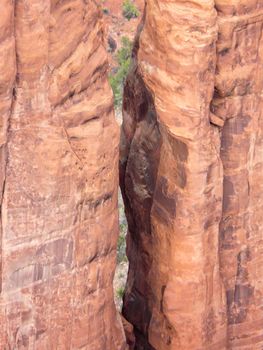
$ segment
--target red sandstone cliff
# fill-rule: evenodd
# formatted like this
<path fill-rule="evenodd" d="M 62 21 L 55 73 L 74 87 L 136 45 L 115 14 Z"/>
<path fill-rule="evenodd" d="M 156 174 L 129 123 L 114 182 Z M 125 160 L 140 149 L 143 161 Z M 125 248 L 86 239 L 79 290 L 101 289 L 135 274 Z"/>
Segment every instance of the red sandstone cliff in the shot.
<path fill-rule="evenodd" d="M 124 335 L 114 306 L 112 283 L 115 266 L 116 245 L 118 233 L 117 194 L 118 142 L 118 128 L 114 118 L 112 94 L 107 81 L 107 70 L 108 64 L 104 44 L 104 26 L 94 1 L 88 0 L 53 1 L 31 0 L 0 0 L 0 107 L 1 111 L 0 130 L 1 171 L 0 176 L 1 211 L 0 252 L 0 349 L 24 349 L 51 350 L 60 349 L 117 350 L 124 349 Z"/>
<path fill-rule="evenodd" d="M 263 263 L 262 215 L 263 173 L 262 73 L 263 45 L 262 39 L 263 5 L 261 0 L 197 0 L 188 1 L 148 0 L 145 14 L 134 48 L 133 66 L 125 88 L 124 115 L 121 144 L 121 182 L 129 225 L 128 248 L 130 267 L 124 303 L 123 314 L 134 327 L 138 350 L 262 350 L 263 344 Z M 114 306 L 112 287 L 118 230 L 117 196 L 118 129 L 114 120 L 112 95 L 106 78 L 108 64 L 104 46 L 104 25 L 93 0 L 50 1 L 30 0 L 2 0 L 0 4 L 0 150 L 0 197 L 1 209 L 0 232 L 0 349 L 56 349 L 125 350 L 123 331 Z M 126 332 L 133 344 L 132 327 L 124 321 Z"/>
<path fill-rule="evenodd" d="M 222 350 L 226 349 L 247 350 L 262 349 L 263 345 L 263 263 L 262 217 L 263 213 L 263 125 L 262 112 L 263 66 L 263 41 L 262 37 L 263 1 L 209 0 L 178 1 L 148 0 L 145 14 L 134 49 L 133 67 L 126 83 L 123 109 L 124 123 L 122 130 L 120 167 L 121 171 L 121 182 L 129 225 L 128 252 L 130 266 L 123 311 L 125 317 L 134 325 L 138 349 L 171 350 Z"/>

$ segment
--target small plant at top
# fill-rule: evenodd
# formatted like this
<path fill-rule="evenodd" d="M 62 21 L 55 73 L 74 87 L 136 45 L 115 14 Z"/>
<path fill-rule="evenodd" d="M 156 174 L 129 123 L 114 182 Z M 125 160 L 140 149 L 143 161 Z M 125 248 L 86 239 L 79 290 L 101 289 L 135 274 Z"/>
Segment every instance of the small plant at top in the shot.
<path fill-rule="evenodd" d="M 102 10 L 105 15 L 109 15 L 110 12 L 108 8 L 104 7 Z"/>
<path fill-rule="evenodd" d="M 131 62 L 132 43 L 129 38 L 124 36 L 121 41 L 122 46 L 121 47 L 117 52 L 116 57 L 118 63 L 118 67 L 116 73 L 110 75 L 109 79 L 114 95 L 115 106 L 117 107 L 121 105 L 123 93 L 123 88 L 124 82 L 128 73 Z"/>
<path fill-rule="evenodd" d="M 123 3 L 123 11 L 122 9 L 123 16 L 129 20 L 133 18 L 137 18 L 140 14 L 139 10 L 138 9 L 135 5 L 131 0 L 125 0 Z"/>

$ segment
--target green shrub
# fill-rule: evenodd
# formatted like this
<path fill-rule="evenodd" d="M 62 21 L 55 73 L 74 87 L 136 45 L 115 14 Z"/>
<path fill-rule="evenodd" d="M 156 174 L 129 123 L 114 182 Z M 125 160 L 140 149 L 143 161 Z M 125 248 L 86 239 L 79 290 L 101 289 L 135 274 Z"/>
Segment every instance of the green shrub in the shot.
<path fill-rule="evenodd" d="M 119 299 L 122 299 L 124 295 L 125 290 L 124 287 L 121 287 L 117 289 L 117 295 Z"/>
<path fill-rule="evenodd" d="M 137 8 L 133 2 L 130 1 L 132 0 L 125 0 L 123 3 L 123 11 L 122 9 L 123 16 L 129 20 L 133 18 L 137 18 L 140 14 L 139 10 Z"/>
<path fill-rule="evenodd" d="M 132 42 L 127 37 L 123 37 L 121 41 L 122 45 L 120 49 L 117 52 L 116 59 L 117 57 L 118 66 L 117 70 L 115 74 L 111 74 L 109 78 L 110 84 L 112 88 L 114 94 L 115 106 L 120 106 L 122 101 L 123 91 L 123 85 L 130 67 L 131 61 Z"/>
<path fill-rule="evenodd" d="M 121 224 L 120 227 L 120 234 L 118 239 L 117 248 L 117 263 L 119 264 L 124 261 L 127 261 L 126 250 L 126 232 L 127 226 L 124 230 L 124 226 L 123 228 Z"/>

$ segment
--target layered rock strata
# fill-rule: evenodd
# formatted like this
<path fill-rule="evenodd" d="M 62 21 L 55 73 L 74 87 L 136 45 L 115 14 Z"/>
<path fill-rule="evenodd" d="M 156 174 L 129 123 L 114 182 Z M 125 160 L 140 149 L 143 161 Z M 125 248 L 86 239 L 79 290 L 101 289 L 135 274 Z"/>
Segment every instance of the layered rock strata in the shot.
<path fill-rule="evenodd" d="M 190 2 L 157 0 L 148 0 L 133 52 L 133 66 L 125 86 L 124 107 L 124 119 L 121 142 L 120 177 L 129 225 L 128 244 L 128 254 L 130 266 L 124 302 L 123 314 L 134 327 L 136 338 L 136 349 L 165 350 L 219 349 L 263 349 L 263 329 L 262 307 L 263 303 L 263 246 L 262 242 L 263 210 L 263 146 L 262 101 L 263 75 L 262 58 L 263 48 L 262 35 L 263 5 L 262 1 L 210 0 L 194 0 Z"/>
<path fill-rule="evenodd" d="M 263 88 L 263 1 L 232 1 L 228 2 L 220 0 L 216 1 L 218 17 L 219 34 L 217 44 L 217 61 L 215 81 L 215 92 L 212 106 L 213 112 L 225 122 L 220 135 L 221 141 L 220 157 L 222 161 L 224 171 L 223 186 L 223 210 L 219 229 L 220 237 L 219 251 L 221 275 L 223 281 L 227 304 L 227 348 L 239 350 L 263 349 L 263 266 L 262 262 L 263 254 L 263 138 L 262 92 Z"/>
<path fill-rule="evenodd" d="M 49 0 L 0 0 L 0 105 L 1 112 L 0 129 L 0 160 L 1 164 L 0 183 L 1 216 L 0 239 L 0 349 L 86 349 L 90 350 L 109 349 L 124 349 L 124 335 L 114 306 L 112 283 L 115 266 L 115 259 L 118 230 L 117 196 L 118 180 L 118 128 L 113 116 L 113 100 L 107 80 L 107 58 L 105 53 L 104 30 L 101 17 L 93 0 L 71 0 L 67 1 Z"/>

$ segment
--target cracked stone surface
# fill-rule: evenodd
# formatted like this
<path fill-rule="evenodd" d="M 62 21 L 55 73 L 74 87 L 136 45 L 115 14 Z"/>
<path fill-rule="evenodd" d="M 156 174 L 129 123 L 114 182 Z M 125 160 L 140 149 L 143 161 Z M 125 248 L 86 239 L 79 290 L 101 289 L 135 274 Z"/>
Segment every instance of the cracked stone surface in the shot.
<path fill-rule="evenodd" d="M 262 114 L 263 66 L 263 0 L 148 0 L 134 48 L 132 68 L 125 87 L 120 156 L 120 178 L 128 222 L 127 251 L 130 263 L 123 307 L 123 322 L 130 349 L 144 350 L 263 350 L 263 236 L 263 121 Z M 1 0 L 0 5 L 0 225 L 0 349 L 39 350 L 126 350 L 121 319 L 114 304 L 113 287 L 118 231 L 118 184 L 119 132 L 113 111 L 113 100 L 107 80 L 108 65 L 103 21 L 94 0 Z"/>
<path fill-rule="evenodd" d="M 130 266 L 124 302 L 123 315 L 134 327 L 136 338 L 136 349 L 141 350 L 234 350 L 260 350 L 263 346 L 263 266 L 262 262 L 263 252 L 263 134 L 262 102 L 263 76 L 263 41 L 262 36 L 263 14 L 263 2 L 255 0 L 202 0 L 184 1 L 148 0 L 133 52 L 133 67 L 126 84 L 123 111 L 124 121 L 121 140 L 120 179 L 124 196 L 129 227 L 128 238 L 128 255 Z"/>
<path fill-rule="evenodd" d="M 0 0 L 0 159 L 1 164 L 0 181 L 1 220 L 0 225 L 0 349 L 85 349 L 89 350 L 110 349 L 125 349 L 124 335 L 114 303 L 112 284 L 116 261 L 116 248 L 118 233 L 118 157 L 119 131 L 113 114 L 113 99 L 107 80 L 108 63 L 105 48 L 103 22 L 94 0 L 71 0 L 67 1 L 51 0 Z"/>

